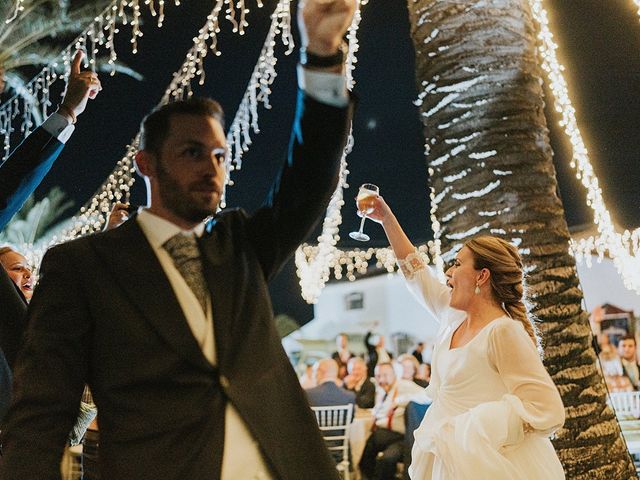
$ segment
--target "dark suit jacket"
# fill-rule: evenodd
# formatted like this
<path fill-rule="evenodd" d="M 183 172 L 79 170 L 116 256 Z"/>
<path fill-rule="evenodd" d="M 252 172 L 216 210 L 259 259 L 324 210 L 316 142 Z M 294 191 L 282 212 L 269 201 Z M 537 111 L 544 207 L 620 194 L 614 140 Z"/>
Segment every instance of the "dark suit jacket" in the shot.
<path fill-rule="evenodd" d="M 274 324 L 267 283 L 303 239 L 310 233 L 337 185 L 340 160 L 350 119 L 350 110 L 323 105 L 301 94 L 287 161 L 265 205 L 251 216 L 240 210 L 225 211 L 214 219 L 199 242 L 205 275 L 212 301 L 218 367 L 210 366 L 190 330 L 169 281 L 135 218 L 114 230 L 85 237 L 50 249 L 43 260 L 39 285 L 30 304 L 28 339 L 15 367 L 15 397 L 7 418 L 4 463 L 0 472 L 1 479 L 57 479 L 62 447 L 75 419 L 85 381 L 90 387 L 100 414 L 100 469 L 102 478 L 118 480 L 210 480 L 219 478 L 224 435 L 225 402 L 232 401 L 260 446 L 274 478 L 286 480 L 338 478 L 304 394 L 284 350 Z"/>
<path fill-rule="evenodd" d="M 356 395 L 356 403 L 358 407 L 367 409 L 369 408 L 373 408 L 375 404 L 376 388 L 372 381 L 368 377 L 364 382 L 361 387 L 359 391 L 352 390 L 350 391 L 354 391 Z"/>
<path fill-rule="evenodd" d="M 351 404 L 355 404 L 356 397 L 355 393 L 340 387 L 333 381 L 329 381 L 315 387 L 305 390 L 307 396 L 309 401 L 309 405 L 314 406 L 334 406 Z"/>
<path fill-rule="evenodd" d="M 34 191 L 48 172 L 65 145 L 42 128 L 38 128 L 21 143 L 0 167 L 0 231 L 4 228 L 9 221 L 22 206 L 24 202 Z M 27 306 L 24 298 L 3 268 L 0 268 L 0 422 L 8 406 L 11 390 L 11 371 L 21 344 L 26 324 L 26 316 Z"/>

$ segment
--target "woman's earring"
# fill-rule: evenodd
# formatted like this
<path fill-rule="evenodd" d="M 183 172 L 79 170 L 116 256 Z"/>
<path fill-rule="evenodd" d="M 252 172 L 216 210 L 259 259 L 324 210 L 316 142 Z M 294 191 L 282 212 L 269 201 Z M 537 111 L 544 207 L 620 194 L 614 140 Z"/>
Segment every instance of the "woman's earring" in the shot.
<path fill-rule="evenodd" d="M 480 294 L 480 288 L 479 284 L 476 284 L 476 286 L 474 292 L 476 295 Z"/>

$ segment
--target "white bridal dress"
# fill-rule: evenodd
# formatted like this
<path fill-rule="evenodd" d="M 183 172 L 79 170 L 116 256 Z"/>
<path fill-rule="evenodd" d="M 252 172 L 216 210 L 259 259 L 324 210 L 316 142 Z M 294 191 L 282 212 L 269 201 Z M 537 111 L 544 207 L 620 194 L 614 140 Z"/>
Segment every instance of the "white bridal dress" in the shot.
<path fill-rule="evenodd" d="M 451 336 L 465 318 L 464 313 L 449 307 L 450 291 L 423 262 L 417 254 L 412 254 L 400 263 L 409 287 L 422 304 L 441 322 L 432 358 L 432 377 L 426 393 L 434 400 L 415 435 L 410 472 L 411 480 L 553 480 L 565 478 L 563 469 L 548 437 L 564 423 L 564 409 L 557 389 L 543 366 L 538 351 L 520 322 L 505 316 L 491 321 L 467 344 L 458 348 L 450 349 Z"/>

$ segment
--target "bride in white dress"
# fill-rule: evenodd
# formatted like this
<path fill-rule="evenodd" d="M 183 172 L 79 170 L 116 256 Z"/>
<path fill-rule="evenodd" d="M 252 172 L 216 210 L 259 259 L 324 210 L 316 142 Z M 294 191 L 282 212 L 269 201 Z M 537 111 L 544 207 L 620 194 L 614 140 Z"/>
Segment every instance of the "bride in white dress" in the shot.
<path fill-rule="evenodd" d="M 564 408 L 558 391 L 542 364 L 534 331 L 523 303 L 522 262 L 515 246 L 496 237 L 478 237 L 468 241 L 458 253 L 454 265 L 446 271 L 447 285 L 442 284 L 417 253 L 384 200 L 378 196 L 375 211 L 367 216 L 382 224 L 410 288 L 417 298 L 441 323 L 432 358 L 432 378 L 426 393 L 434 400 L 416 432 L 409 472 L 412 480 L 553 480 L 565 478 L 563 469 L 549 438 L 564 423 Z"/>

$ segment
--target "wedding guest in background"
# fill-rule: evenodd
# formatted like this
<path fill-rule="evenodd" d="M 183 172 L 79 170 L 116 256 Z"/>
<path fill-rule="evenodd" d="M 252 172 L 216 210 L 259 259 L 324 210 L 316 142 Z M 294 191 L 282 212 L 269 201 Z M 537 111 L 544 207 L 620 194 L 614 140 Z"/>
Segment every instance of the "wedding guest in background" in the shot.
<path fill-rule="evenodd" d="M 348 374 L 344 379 L 344 388 L 354 392 L 356 395 L 356 405 L 360 408 L 366 409 L 373 408 L 375 403 L 376 387 L 367 374 L 368 373 L 365 361 L 360 357 L 354 357 L 349 360 L 347 367 Z"/>
<path fill-rule="evenodd" d="M 423 363 L 424 342 L 418 342 L 414 350 L 412 351 L 412 355 L 416 358 L 419 364 Z"/>
<path fill-rule="evenodd" d="M 332 359 L 338 363 L 339 369 L 339 373 L 338 375 L 339 379 L 343 379 L 347 374 L 347 364 L 349 360 L 355 355 L 351 352 L 348 347 L 348 336 L 344 333 L 340 333 L 336 338 L 337 351 L 333 352 Z"/>
<path fill-rule="evenodd" d="M 339 379 L 338 377 L 339 367 L 335 360 L 327 358 L 319 361 L 313 366 L 314 375 L 317 386 L 309 389 L 305 390 L 310 406 L 333 406 L 351 404 L 355 404 L 356 400 L 356 394 L 338 386 Z"/>
<path fill-rule="evenodd" d="M 378 386 L 377 400 L 374 408 L 375 424 L 374 430 L 368 439 L 360 463 L 360 469 L 367 480 L 393 480 L 395 476 L 397 463 L 403 459 L 404 455 L 405 433 L 405 407 L 412 400 L 421 403 L 428 402 L 423 388 L 408 380 L 398 378 L 391 363 L 379 363 L 375 369 L 375 376 Z"/>
<path fill-rule="evenodd" d="M 640 366 L 637 359 L 637 348 L 635 336 L 631 334 L 627 334 L 619 340 L 618 347 L 617 349 L 623 369 L 623 375 L 628 378 L 635 391 L 637 390 L 640 382 Z"/>
<path fill-rule="evenodd" d="M 402 373 L 401 378 L 407 380 L 411 381 L 423 388 L 426 388 L 429 384 L 424 380 L 416 377 L 420 365 L 417 360 L 413 355 L 405 353 L 401 355 L 396 359 L 397 363 L 400 367 Z"/>
<path fill-rule="evenodd" d="M 374 377 L 375 366 L 380 363 L 390 363 L 393 357 L 393 356 L 385 347 L 385 339 L 384 335 L 374 334 L 371 330 L 365 334 L 364 341 L 365 347 L 367 351 L 367 359 L 368 377 Z M 378 324 L 375 322 L 374 326 Z"/>
<path fill-rule="evenodd" d="M 9 156 L 0 166 L 0 230 L 2 230 L 23 205 L 27 198 L 32 194 L 49 171 L 73 132 L 77 117 L 83 113 L 89 99 L 94 99 L 102 87 L 96 73 L 89 71 L 81 71 L 82 52 L 77 52 L 73 59 L 63 99 L 56 112 L 49 116 L 42 125 L 34 130 Z M 27 306 L 25 295 L 16 286 L 4 269 L 0 269 L 0 424 L 8 407 L 12 386 L 11 371 L 22 343 Z"/>

